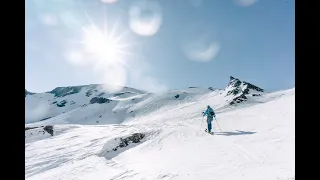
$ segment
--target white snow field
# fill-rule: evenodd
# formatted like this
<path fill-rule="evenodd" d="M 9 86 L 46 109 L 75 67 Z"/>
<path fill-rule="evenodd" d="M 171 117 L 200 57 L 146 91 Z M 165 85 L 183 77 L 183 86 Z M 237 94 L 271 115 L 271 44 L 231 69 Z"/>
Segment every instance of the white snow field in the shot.
<path fill-rule="evenodd" d="M 29 127 L 39 127 L 31 130 L 26 130 L 25 165 L 25 176 L 27 180 L 121 180 L 155 180 L 159 179 L 186 180 L 291 180 L 295 178 L 295 88 L 271 93 L 261 92 L 259 96 L 251 96 L 255 91 L 249 91 L 246 101 L 230 105 L 230 100 L 240 95 L 227 95 L 233 85 L 236 89 L 244 84 L 234 86 L 232 78 L 229 84 L 225 89 L 212 90 L 197 88 L 189 88 L 181 90 L 175 90 L 159 94 L 150 94 L 140 91 L 130 96 L 118 97 L 109 103 L 103 104 L 89 104 L 84 107 L 78 107 L 46 120 L 25 124 Z M 206 125 L 201 113 L 209 103 L 216 111 L 219 128 L 215 120 L 213 126 L 214 136 L 204 132 Z M 138 143 L 130 143 L 125 147 L 118 147 L 121 138 L 126 138 L 134 133 L 141 133 L 145 135 Z M 53 125 L 54 132 L 52 136 L 43 130 L 40 126 Z M 174 97 L 179 94 L 178 98 Z"/>

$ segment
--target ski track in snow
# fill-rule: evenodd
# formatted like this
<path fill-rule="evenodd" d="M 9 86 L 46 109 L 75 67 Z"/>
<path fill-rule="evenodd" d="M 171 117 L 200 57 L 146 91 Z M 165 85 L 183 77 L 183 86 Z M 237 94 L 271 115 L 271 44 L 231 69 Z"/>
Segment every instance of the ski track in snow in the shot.
<path fill-rule="evenodd" d="M 163 102 L 151 101 L 141 105 L 142 109 L 139 116 L 120 124 L 102 125 L 56 125 L 54 137 L 48 136 L 26 142 L 26 180 L 77 179 L 89 179 L 138 180 L 171 179 L 180 180 L 211 179 L 228 180 L 232 179 L 273 180 L 285 180 L 294 179 L 294 89 L 267 94 L 259 99 L 260 102 L 250 104 L 227 110 L 216 111 L 219 125 L 222 129 L 221 133 L 215 121 L 213 123 L 214 136 L 204 133 L 206 126 L 206 120 L 201 114 L 207 104 L 216 104 L 218 108 L 217 98 L 209 98 L 209 95 L 199 96 L 180 102 L 176 105 L 170 103 L 163 107 Z M 128 147 L 125 151 L 121 151 L 110 158 L 99 155 L 104 148 L 111 147 L 113 139 L 129 135 L 138 132 L 145 133 L 146 137 L 141 143 Z M 203 121 L 201 130 L 201 121 Z"/>

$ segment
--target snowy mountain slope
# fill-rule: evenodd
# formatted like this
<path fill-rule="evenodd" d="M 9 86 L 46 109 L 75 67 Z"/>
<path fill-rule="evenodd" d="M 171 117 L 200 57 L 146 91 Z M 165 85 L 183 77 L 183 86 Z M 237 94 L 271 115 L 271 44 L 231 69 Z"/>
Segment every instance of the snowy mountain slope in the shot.
<path fill-rule="evenodd" d="M 39 122 L 27 124 L 27 126 L 40 126 L 58 124 L 118 124 L 124 122 L 122 121 L 138 118 L 142 116 L 146 116 L 147 114 L 161 112 L 171 110 L 175 107 L 177 107 L 181 104 L 188 102 L 194 102 L 199 95 L 200 97 L 203 93 L 210 92 L 210 90 L 196 89 L 198 90 L 193 89 L 191 90 L 187 89 L 182 91 L 178 90 L 157 94 L 143 94 L 128 98 L 118 98 L 115 100 L 109 97 L 108 99 L 112 100 L 111 102 L 102 104 L 90 104 L 76 108 L 56 116 Z"/>
<path fill-rule="evenodd" d="M 25 89 L 25 97 L 28 95 L 33 95 L 35 93 L 30 92 Z"/>
<path fill-rule="evenodd" d="M 130 180 L 151 179 L 175 179 L 179 180 L 210 179 L 217 179 L 221 180 L 238 179 L 254 180 L 258 179 L 275 180 L 285 180 L 294 179 L 295 173 L 294 141 L 295 137 L 294 126 L 294 102 L 295 98 L 294 89 L 264 94 L 251 98 L 252 92 L 243 95 L 250 97 L 236 106 L 230 105 L 231 100 L 243 94 L 227 95 L 227 89 L 194 93 L 190 92 L 187 97 L 182 95 L 181 100 L 170 98 L 175 94 L 182 94 L 181 90 L 168 92 L 161 95 L 157 94 L 141 95 L 141 100 L 137 103 L 122 100 L 119 107 L 129 107 L 136 111 L 141 111 L 139 116 L 128 118 L 120 124 L 98 125 L 72 125 L 68 124 L 54 125 L 54 135 L 37 141 L 26 142 L 26 179 L 30 180 L 41 179 L 125 179 Z M 216 134 L 212 136 L 204 132 L 205 123 L 201 124 L 202 118 L 201 113 L 208 104 L 217 107 L 217 119 L 222 130 L 220 133 L 216 123 L 212 124 Z M 137 143 L 131 143 L 120 149 L 121 142 L 133 133 L 141 133 L 146 136 Z M 152 107 L 150 111 L 142 111 L 147 107 Z"/>
<path fill-rule="evenodd" d="M 258 96 L 262 95 L 264 90 L 251 84 L 230 76 L 230 81 L 225 89 L 215 89 L 211 87 L 207 89 L 192 87 L 184 89 L 172 90 L 161 93 L 148 93 L 143 91 L 125 87 L 122 91 L 115 93 L 108 93 L 104 91 L 100 85 L 77 86 L 61 88 L 57 88 L 48 93 L 32 94 L 26 96 L 26 121 L 28 125 L 31 123 L 38 126 L 44 125 L 63 124 L 114 124 L 118 124 L 126 121 L 130 121 L 144 117 L 148 114 L 161 114 L 166 113 L 182 106 L 188 106 L 194 103 L 201 103 L 202 99 L 211 99 L 211 104 L 218 112 L 222 109 L 228 109 L 231 105 L 235 106 L 240 103 L 255 103 Z M 35 124 L 32 122 L 38 122 Z"/>
<path fill-rule="evenodd" d="M 248 98 L 248 96 L 254 97 L 255 96 L 262 96 L 260 95 L 264 93 L 264 90 L 256 86 L 244 81 L 240 81 L 240 80 L 231 76 L 230 77 L 230 81 L 224 92 L 225 96 L 227 96 L 232 97 L 228 99 L 231 106 L 233 104 L 242 102 L 247 100 Z"/>
<path fill-rule="evenodd" d="M 25 118 L 25 122 L 28 123 L 42 121 L 82 107 L 92 104 L 106 104 L 111 103 L 114 107 L 116 103 L 112 101 L 118 101 L 122 98 L 127 98 L 131 97 L 133 98 L 142 94 L 146 94 L 146 92 L 141 90 L 125 87 L 121 91 L 114 93 L 109 93 L 104 85 L 93 84 L 93 85 L 78 86 L 66 87 L 59 87 L 49 92 L 43 93 L 29 93 L 26 89 L 25 106 L 26 110 Z"/>

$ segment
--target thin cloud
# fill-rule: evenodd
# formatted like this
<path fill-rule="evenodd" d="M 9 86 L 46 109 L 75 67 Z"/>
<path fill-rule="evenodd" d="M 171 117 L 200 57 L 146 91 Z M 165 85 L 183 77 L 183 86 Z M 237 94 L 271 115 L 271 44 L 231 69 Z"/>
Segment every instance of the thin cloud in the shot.
<path fill-rule="evenodd" d="M 212 23 L 210 22 L 191 22 L 187 24 L 185 28 L 183 28 L 180 36 L 181 38 L 181 45 L 182 51 L 187 59 L 192 60 L 190 61 L 206 62 L 210 61 L 217 57 L 218 54 L 221 48 L 220 40 L 219 39 L 219 35 L 217 27 L 213 28 L 208 28 L 208 23 Z"/>
<path fill-rule="evenodd" d="M 212 43 L 206 47 L 200 48 L 196 48 L 195 46 L 194 50 L 192 47 L 186 48 L 185 53 L 187 57 L 191 60 L 203 62 L 207 62 L 213 60 L 216 56 L 218 53 L 220 49 L 220 47 L 219 43 L 215 42 Z"/>
<path fill-rule="evenodd" d="M 158 31 L 162 23 L 162 11 L 161 6 L 157 1 L 153 1 L 141 0 L 132 5 L 130 8 L 129 13 L 129 25 L 132 31 L 133 31 L 137 34 L 143 36 L 151 36 L 155 35 Z"/>

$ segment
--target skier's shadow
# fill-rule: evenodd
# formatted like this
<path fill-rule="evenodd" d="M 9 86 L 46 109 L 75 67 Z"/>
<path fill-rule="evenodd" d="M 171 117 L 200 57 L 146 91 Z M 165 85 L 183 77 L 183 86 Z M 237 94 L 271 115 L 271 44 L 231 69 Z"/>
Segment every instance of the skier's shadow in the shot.
<path fill-rule="evenodd" d="M 229 136 L 238 135 L 245 135 L 254 134 L 257 132 L 242 131 L 237 130 L 233 132 L 217 132 L 214 134 L 219 135 Z"/>

